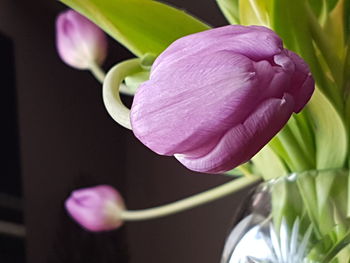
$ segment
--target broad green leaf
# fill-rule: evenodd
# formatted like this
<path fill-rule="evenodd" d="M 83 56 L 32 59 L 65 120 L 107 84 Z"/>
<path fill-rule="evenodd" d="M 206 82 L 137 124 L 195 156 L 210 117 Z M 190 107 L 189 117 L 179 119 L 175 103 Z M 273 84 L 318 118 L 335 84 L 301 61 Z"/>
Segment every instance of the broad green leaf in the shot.
<path fill-rule="evenodd" d="M 183 36 L 208 29 L 209 26 L 181 10 L 175 8 L 159 2 L 148 0 L 61 0 L 62 2 L 86 16 L 94 22 L 110 35 L 126 47 L 136 55 L 140 57 L 147 53 L 159 54 L 175 40 Z"/>
<path fill-rule="evenodd" d="M 346 38 L 346 42 L 349 43 L 350 33 L 350 0 L 344 0 L 344 9 L 343 13 L 344 19 L 345 28 L 345 32 L 344 34 Z"/>
<path fill-rule="evenodd" d="M 268 26 L 270 25 L 269 10 L 269 5 L 271 1 L 261 0 L 239 0 L 239 8 L 241 16 L 240 19 L 241 24 L 246 25 L 259 25 Z"/>
<path fill-rule="evenodd" d="M 239 0 L 216 0 L 218 5 L 226 18 L 230 23 L 231 24 L 240 24 L 239 7 Z"/>
<path fill-rule="evenodd" d="M 326 20 L 328 15 L 328 14 L 333 11 L 333 10 L 339 2 L 343 1 L 341 0 L 308 0 L 308 2 L 314 13 L 318 18 L 322 25 Z"/>
<path fill-rule="evenodd" d="M 310 5 L 310 6 L 317 17 L 319 17 L 321 13 L 324 8 L 324 4 L 325 0 L 308 0 Z"/>
<path fill-rule="evenodd" d="M 317 88 L 311 100 L 308 105 L 308 109 L 313 122 L 315 135 L 316 150 L 316 168 L 321 169 L 338 168 L 343 166 L 346 160 L 348 144 L 347 131 L 344 123 L 341 117 L 334 107 L 324 94 Z"/>
<path fill-rule="evenodd" d="M 263 176 L 264 180 L 268 180 L 279 177 L 286 176 L 288 172 L 283 162 L 278 156 L 271 148 L 269 145 L 265 145 L 252 159 L 252 161 L 257 172 L 261 174 Z"/>
<path fill-rule="evenodd" d="M 343 1 L 341 0 L 328 0 L 326 1 L 327 5 L 327 8 L 330 12 L 333 11 L 333 10 L 339 2 Z"/>
<path fill-rule="evenodd" d="M 344 43 L 345 45 L 345 39 L 344 35 L 345 31 L 344 15 L 344 0 L 339 0 L 337 4 L 331 12 L 329 12 L 324 28 L 325 33 L 330 41 L 330 45 L 332 49 L 337 54 L 339 58 L 343 58 L 345 54 L 344 55 L 345 48 Z"/>

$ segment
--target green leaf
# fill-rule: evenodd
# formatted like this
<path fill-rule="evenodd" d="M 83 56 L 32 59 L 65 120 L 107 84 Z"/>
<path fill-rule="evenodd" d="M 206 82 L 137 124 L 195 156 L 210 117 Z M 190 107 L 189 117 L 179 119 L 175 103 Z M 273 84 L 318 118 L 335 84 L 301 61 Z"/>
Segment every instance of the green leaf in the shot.
<path fill-rule="evenodd" d="M 239 6 L 240 14 L 242 14 L 241 19 L 240 17 L 241 24 L 246 25 L 262 25 L 267 26 L 270 24 L 269 13 L 269 6 L 271 1 L 261 0 L 240 0 L 239 2 Z"/>
<path fill-rule="evenodd" d="M 297 179 L 297 183 L 303 202 L 302 202 L 314 227 L 316 235 L 321 238 L 321 233 L 319 228 L 319 224 L 318 205 L 316 187 L 316 182 L 315 178 L 317 174 L 317 171 L 308 171 L 308 172 L 300 174 L 299 175 Z"/>
<path fill-rule="evenodd" d="M 308 117 L 306 111 L 300 112 L 302 113 L 292 115 L 290 119 L 287 124 L 294 136 L 303 154 L 307 160 L 311 165 L 310 169 L 315 167 L 315 151 L 314 140 L 311 127 L 309 122 L 311 121 Z"/>
<path fill-rule="evenodd" d="M 339 58 L 343 58 L 345 54 L 345 48 L 344 46 L 345 42 L 345 38 L 344 33 L 345 35 L 344 11 L 344 0 L 339 0 L 337 4 L 329 14 L 326 21 L 324 28 L 325 35 L 326 35 L 328 39 L 333 52 L 337 54 Z"/>
<path fill-rule="evenodd" d="M 175 8 L 159 2 L 147 0 L 61 0 L 62 2 L 86 16 L 94 22 L 110 35 L 126 47 L 136 55 L 140 57 L 147 53 L 152 53 L 157 56 L 174 41 L 180 37 L 208 29 L 209 26 L 181 10 Z"/>
<path fill-rule="evenodd" d="M 294 167 L 291 159 L 288 153 L 282 144 L 281 140 L 277 137 L 279 136 L 275 136 L 268 144 L 271 148 L 280 158 L 285 164 L 288 169 L 288 172 L 295 171 L 295 167 Z"/>
<path fill-rule="evenodd" d="M 271 206 L 274 225 L 279 228 L 282 221 L 284 218 L 290 225 L 295 221 L 297 217 L 301 218 L 303 215 L 305 210 L 305 206 L 301 205 L 303 201 L 299 191 L 297 185 L 294 180 L 283 178 L 278 179 L 271 184 Z"/>
<path fill-rule="evenodd" d="M 259 173 L 263 176 L 264 180 L 269 180 L 271 179 L 280 177 L 285 176 L 288 174 L 288 170 L 286 168 L 284 164 L 277 154 L 273 151 L 269 145 L 267 145 L 261 149 L 252 159 L 252 161 L 256 170 L 255 172 Z"/>
<path fill-rule="evenodd" d="M 309 2 L 310 6 L 317 17 L 321 16 L 323 12 L 325 4 L 325 0 L 309 0 Z"/>
<path fill-rule="evenodd" d="M 311 100 L 308 105 L 308 109 L 314 126 L 316 149 L 316 169 L 326 169 L 343 167 L 347 156 L 348 140 L 346 127 L 341 117 L 334 107 L 324 94 L 317 88 Z"/>
<path fill-rule="evenodd" d="M 217 3 L 227 20 L 232 24 L 238 24 L 240 23 L 239 8 L 239 0 L 216 0 Z"/>
<path fill-rule="evenodd" d="M 331 11 L 335 8 L 338 3 L 342 1 L 343 0 L 328 0 L 326 1 L 327 5 L 327 9 L 330 11 Z"/>
<path fill-rule="evenodd" d="M 310 33 L 310 20 L 309 9 L 307 5 L 308 1 L 300 0 L 291 1 L 287 0 L 278 0 L 274 1 L 272 17 L 272 27 L 282 38 L 287 48 L 299 54 L 308 64 L 319 88 L 327 95 L 332 98 L 332 102 L 334 101 L 338 102 L 340 97 L 336 90 L 330 87 L 330 83 L 321 66 L 316 54 L 317 52 L 314 45 L 312 37 Z"/>
<path fill-rule="evenodd" d="M 345 30 L 346 41 L 349 41 L 350 33 L 350 0 L 344 0 L 344 9 L 343 14 L 344 18 Z"/>

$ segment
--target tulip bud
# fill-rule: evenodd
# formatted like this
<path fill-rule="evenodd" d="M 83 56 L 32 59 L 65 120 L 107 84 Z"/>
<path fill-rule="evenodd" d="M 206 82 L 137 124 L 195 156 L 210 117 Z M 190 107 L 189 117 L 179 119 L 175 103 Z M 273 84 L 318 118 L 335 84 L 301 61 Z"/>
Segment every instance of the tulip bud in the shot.
<path fill-rule="evenodd" d="M 135 95 L 131 111 L 131 124 L 135 136 L 149 148 L 161 155 L 173 155 L 189 169 L 201 172 L 217 173 L 229 170 L 249 160 L 280 131 L 294 112 L 299 112 L 309 100 L 314 90 L 314 82 L 307 64 L 298 56 L 292 52 L 283 48 L 282 40 L 270 29 L 264 27 L 231 25 L 190 35 L 177 40 L 166 49 L 155 61 L 151 70 L 150 79 L 142 84 Z"/>
<path fill-rule="evenodd" d="M 83 227 L 88 230 L 93 232 L 112 230 L 121 226 L 123 222 L 120 218 L 120 214 L 124 209 L 124 203 L 119 193 L 112 187 L 105 185 L 101 185 L 95 187 L 75 190 L 65 202 L 65 206 L 70 215 Z"/>
<path fill-rule="evenodd" d="M 56 44 L 58 52 L 62 60 L 67 64 L 78 69 L 89 69 L 93 63 L 96 64 L 101 65 L 105 59 L 107 51 L 107 39 L 105 34 L 102 30 L 89 20 L 73 10 L 67 10 L 59 15 L 56 21 Z"/>

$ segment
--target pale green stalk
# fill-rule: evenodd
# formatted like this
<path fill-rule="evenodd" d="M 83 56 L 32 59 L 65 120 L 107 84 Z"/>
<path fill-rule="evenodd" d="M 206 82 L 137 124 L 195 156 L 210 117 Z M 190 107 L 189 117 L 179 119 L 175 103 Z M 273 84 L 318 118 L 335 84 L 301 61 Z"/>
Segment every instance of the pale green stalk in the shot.
<path fill-rule="evenodd" d="M 166 216 L 187 210 L 200 205 L 205 204 L 223 197 L 238 191 L 248 186 L 259 182 L 262 178 L 259 176 L 251 175 L 253 176 L 241 177 L 223 185 L 214 188 L 202 193 L 177 201 L 173 203 L 153 208 L 141 210 L 130 211 L 126 210 L 121 212 L 120 218 L 125 221 L 137 221 L 141 220 L 152 219 Z"/>
<path fill-rule="evenodd" d="M 97 80 L 98 80 L 102 85 L 105 79 L 106 75 L 106 74 L 103 70 L 97 63 L 93 62 L 89 64 L 89 69 L 90 71 Z M 127 87 L 125 84 L 121 83 L 119 89 L 120 93 L 127 95 L 134 95 L 135 92 Z"/>
<path fill-rule="evenodd" d="M 111 117 L 118 123 L 122 126 L 126 128 L 131 129 L 130 116 L 130 110 L 121 101 L 119 88 L 126 76 L 133 74 L 142 70 L 140 66 L 140 60 L 137 58 L 127 60 L 116 65 L 108 72 L 105 79 L 103 83 L 103 100 L 106 108 Z"/>

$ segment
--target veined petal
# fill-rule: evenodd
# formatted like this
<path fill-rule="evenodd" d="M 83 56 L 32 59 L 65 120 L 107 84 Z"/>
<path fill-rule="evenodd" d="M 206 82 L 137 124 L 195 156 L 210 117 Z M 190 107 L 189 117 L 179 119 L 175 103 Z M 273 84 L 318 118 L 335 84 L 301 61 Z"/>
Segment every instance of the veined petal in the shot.
<path fill-rule="evenodd" d="M 205 31 L 184 37 L 172 43 L 156 60 L 153 65 L 151 75 L 158 74 L 157 70 L 159 65 L 170 64 L 188 57 L 190 55 L 195 55 L 200 54 L 201 56 L 210 55 L 218 51 L 223 50 L 234 52 L 244 55 L 255 61 L 268 58 L 272 58 L 274 55 L 278 54 L 283 50 L 282 41 L 273 31 L 265 27 L 257 26 L 251 26 L 229 25 L 223 27 Z"/>
<path fill-rule="evenodd" d="M 213 150 L 206 155 L 200 158 L 192 158 L 191 156 L 181 155 L 175 155 L 176 158 L 184 165 L 188 168 L 195 171 L 216 173 L 233 168 L 247 161 L 263 147 L 285 124 L 287 122 L 293 111 L 294 105 L 294 100 L 288 93 L 281 99 L 272 98 L 265 101 L 250 115 L 244 123 L 238 125 L 229 130 L 220 140 Z"/>
<path fill-rule="evenodd" d="M 308 66 L 305 61 L 292 51 L 285 50 L 285 52 L 289 58 L 294 62 L 295 68 L 291 81 L 290 89 L 285 91 L 291 94 L 294 98 L 296 103 L 295 102 L 295 107 L 294 112 L 300 112 L 305 105 L 310 99 L 314 91 L 314 80 L 311 74 Z"/>
<path fill-rule="evenodd" d="M 178 61 L 170 67 L 166 64 L 160 69 L 162 73 L 141 85 L 134 99 L 131 114 L 132 127 L 135 134 L 143 143 L 157 153 L 165 155 L 172 155 L 176 153 L 187 153 L 191 152 L 197 156 L 206 154 L 218 141 L 227 130 L 243 122 L 247 116 L 251 113 L 259 102 L 261 94 L 256 78 L 252 61 L 244 56 L 225 51 L 221 51 L 210 57 L 191 56 L 184 60 Z M 247 104 L 247 101 L 255 102 Z"/>

